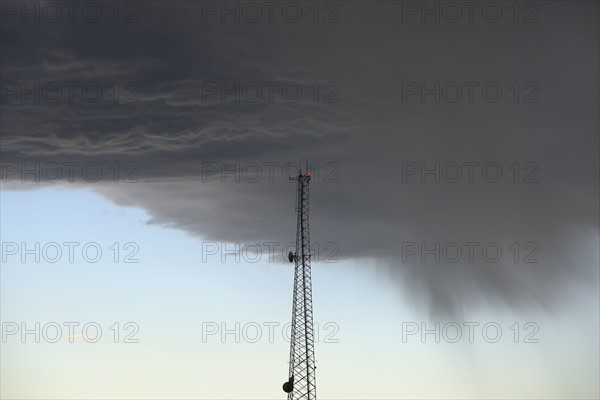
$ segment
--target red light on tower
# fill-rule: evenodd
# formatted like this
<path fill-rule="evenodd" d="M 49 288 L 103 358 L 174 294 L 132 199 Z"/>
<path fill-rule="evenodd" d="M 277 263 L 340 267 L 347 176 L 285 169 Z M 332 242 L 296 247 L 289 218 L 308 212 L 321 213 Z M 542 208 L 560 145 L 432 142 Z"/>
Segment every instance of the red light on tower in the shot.
<path fill-rule="evenodd" d="M 310 171 L 307 171 L 307 176 L 310 176 Z"/>

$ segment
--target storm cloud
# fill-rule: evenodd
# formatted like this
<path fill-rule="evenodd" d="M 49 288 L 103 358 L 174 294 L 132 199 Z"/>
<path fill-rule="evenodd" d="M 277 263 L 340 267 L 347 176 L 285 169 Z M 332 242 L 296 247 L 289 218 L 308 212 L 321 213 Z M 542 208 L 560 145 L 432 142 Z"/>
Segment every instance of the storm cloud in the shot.
<path fill-rule="evenodd" d="M 508 3 L 499 3 L 502 14 L 494 21 L 478 7 L 470 20 L 466 8 L 458 22 L 449 22 L 442 3 L 428 2 L 434 14 L 421 14 L 422 3 L 371 1 L 334 2 L 320 6 L 318 18 L 307 2 L 296 3 L 304 14 L 294 23 L 279 13 L 287 3 L 280 3 L 270 22 L 266 8 L 257 23 L 235 9 L 245 3 L 228 2 L 234 14 L 221 13 L 222 2 L 137 2 L 117 19 L 103 2 L 104 18 L 91 24 L 76 13 L 74 21 L 44 22 L 23 21 L 18 11 L 4 9 L 1 37 L 3 191 L 22 188 L 20 172 L 8 173 L 6 165 L 75 162 L 108 165 L 132 163 L 139 167 L 136 184 L 112 184 L 109 177 L 92 187 L 116 203 L 144 208 L 156 222 L 211 240 L 242 242 L 294 240 L 294 187 L 285 176 L 295 169 L 287 164 L 308 161 L 317 174 L 311 189 L 312 241 L 337 243 L 341 259 L 375 260 L 383 266 L 380 278 L 397 280 L 398 288 L 437 313 L 451 314 L 483 303 L 512 307 L 551 307 L 574 290 L 594 288 L 598 279 L 598 3 L 588 2 L 545 2 L 516 16 Z M 260 180 L 241 174 L 260 165 Z M 135 21 L 123 22 L 124 14 L 134 11 Z M 239 173 L 221 175 L 228 168 L 239 168 Z M 486 243 L 494 243 L 489 253 L 481 253 Z M 493 250 L 499 247 L 504 253 L 496 260 Z M 456 246 L 464 253 L 456 262 Z"/>

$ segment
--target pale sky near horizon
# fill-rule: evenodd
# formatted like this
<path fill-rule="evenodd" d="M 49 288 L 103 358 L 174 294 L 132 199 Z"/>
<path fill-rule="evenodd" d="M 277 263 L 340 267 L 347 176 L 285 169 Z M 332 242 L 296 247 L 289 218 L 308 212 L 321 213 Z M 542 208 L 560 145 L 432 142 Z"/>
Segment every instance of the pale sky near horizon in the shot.
<path fill-rule="evenodd" d="M 1 193 L 2 242 L 32 243 L 95 242 L 108 252 L 97 264 L 86 262 L 76 250 L 74 263 L 69 263 L 66 254 L 55 265 L 42 259 L 36 264 L 30 254 L 24 264 L 18 255 L 5 255 L 1 269 L 2 322 L 26 322 L 28 330 L 38 321 L 41 329 L 49 323 L 79 322 L 74 343 L 70 343 L 66 325 L 57 343 L 49 343 L 42 335 L 38 344 L 30 333 L 23 344 L 19 333 L 7 336 L 2 344 L 1 373 L 3 398 L 126 398 L 271 399 L 282 398 L 280 386 L 287 374 L 288 345 L 282 327 L 290 319 L 292 270 L 289 264 L 261 262 L 221 262 L 219 257 L 202 264 L 201 240 L 173 229 L 145 224 L 149 217 L 142 209 L 120 207 L 87 189 L 47 188 L 33 191 L 5 191 Z M 483 307 L 458 319 L 435 320 L 373 271 L 373 261 L 342 261 L 336 264 L 315 263 L 313 275 L 315 317 L 321 337 L 316 347 L 318 394 L 322 399 L 361 398 L 598 398 L 598 306 L 593 291 L 582 292 L 577 298 L 568 299 L 561 309 L 541 313 L 535 309 L 518 312 Z M 420 333 L 402 338 L 402 323 L 433 329 L 436 321 L 446 324 L 453 321 L 463 327 L 462 337 L 454 344 L 455 330 L 440 331 L 440 344 L 430 332 L 422 343 Z M 138 243 L 137 263 L 114 263 L 109 247 L 115 242 L 125 243 L 132 241 Z M 81 327 L 88 322 L 98 322 L 103 334 L 97 343 L 87 343 L 81 336 Z M 130 339 L 139 339 L 139 343 L 123 343 L 126 322 L 135 322 L 140 328 Z M 484 338 L 481 326 L 494 322 L 502 328 L 502 337 L 494 344 L 495 327 Z M 218 326 L 219 332 L 206 336 L 202 342 L 203 323 Z M 239 323 L 238 337 L 232 332 L 221 339 L 221 327 L 235 332 L 235 322 Z M 470 343 L 465 322 L 477 323 Z M 120 322 L 119 343 L 114 343 L 114 322 Z M 540 330 L 528 337 L 534 328 L 523 329 L 526 322 L 534 322 Z M 518 344 L 511 328 L 516 321 L 520 323 Z M 47 336 L 51 340 L 57 333 L 48 326 Z M 261 327 L 261 336 L 256 340 L 256 323 Z M 269 338 L 269 322 L 273 327 L 273 339 Z M 92 341 L 95 334 L 93 329 L 88 332 Z M 38 206 L 42 198 L 47 207 Z"/>

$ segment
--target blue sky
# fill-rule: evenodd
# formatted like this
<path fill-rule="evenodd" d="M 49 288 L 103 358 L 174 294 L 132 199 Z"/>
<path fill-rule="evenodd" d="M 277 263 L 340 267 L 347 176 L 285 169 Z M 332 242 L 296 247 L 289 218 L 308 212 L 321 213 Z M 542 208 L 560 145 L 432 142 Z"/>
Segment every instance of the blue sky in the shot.
<path fill-rule="evenodd" d="M 150 218 L 143 210 L 117 206 L 91 190 L 48 187 L 40 190 L 2 191 L 2 242 L 32 243 L 97 242 L 107 254 L 97 264 L 80 260 L 70 264 L 65 256 L 57 263 L 22 261 L 16 256 L 7 255 L 1 269 L 2 322 L 25 322 L 30 330 L 39 321 L 42 327 L 50 323 L 79 322 L 71 344 L 66 326 L 58 343 L 50 343 L 42 337 L 38 344 L 30 334 L 23 343 L 18 335 L 7 336 L 2 346 L 2 397 L 15 398 L 139 397 L 224 398 L 281 398 L 280 384 L 286 378 L 288 345 L 281 326 L 290 321 L 292 270 L 289 264 L 236 262 L 231 256 L 224 264 L 217 258 L 202 262 L 200 238 L 190 236 L 178 230 L 146 223 Z M 465 315 L 458 323 L 479 322 L 472 344 L 468 342 L 466 329 L 458 343 L 449 343 L 455 333 L 449 329 L 436 344 L 434 334 L 427 335 L 423 344 L 419 333 L 402 340 L 403 323 L 414 323 L 432 330 L 436 322 L 380 274 L 372 271 L 378 267 L 372 260 L 314 263 L 313 281 L 315 316 L 321 337 L 316 349 L 319 394 L 323 398 L 448 398 L 534 397 L 557 398 L 576 395 L 583 398 L 597 398 L 599 388 L 592 383 L 598 371 L 597 352 L 598 310 L 593 293 L 583 293 L 579 299 L 565 299 L 565 308 L 556 312 L 489 310 L 484 306 Z M 113 243 L 135 242 L 139 245 L 138 263 L 115 263 L 109 248 Z M 496 343 L 487 343 L 479 329 L 487 322 L 496 322 L 502 329 L 502 338 Z M 95 322 L 102 328 L 102 337 L 94 344 L 81 337 L 81 328 L 87 322 Z M 524 343 L 524 324 L 533 320 L 540 328 L 532 337 L 539 343 Z M 124 343 L 127 322 L 136 323 L 140 330 L 128 339 L 139 339 L 138 343 Z M 202 340 L 203 323 L 218 326 L 219 332 Z M 221 327 L 235 331 L 235 323 L 240 323 L 238 339 L 231 333 L 221 340 Z M 514 322 L 520 322 L 519 343 L 514 343 Z M 119 322 L 119 343 L 114 343 L 114 322 Z M 272 344 L 265 323 L 274 323 Z M 254 323 L 260 325 L 262 336 L 256 339 Z M 93 329 L 87 333 L 93 341 Z"/>

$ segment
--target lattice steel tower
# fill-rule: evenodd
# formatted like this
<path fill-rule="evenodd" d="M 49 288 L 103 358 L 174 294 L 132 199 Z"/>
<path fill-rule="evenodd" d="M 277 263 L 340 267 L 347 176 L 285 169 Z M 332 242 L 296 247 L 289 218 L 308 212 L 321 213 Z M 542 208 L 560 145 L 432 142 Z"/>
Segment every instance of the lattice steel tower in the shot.
<path fill-rule="evenodd" d="M 310 172 L 307 166 L 306 175 L 300 171 L 298 176 L 296 208 L 297 217 L 296 250 L 295 254 L 290 252 L 288 256 L 290 262 L 295 262 L 292 316 L 292 326 L 289 368 L 289 380 L 283 384 L 283 389 L 288 395 L 288 400 L 298 400 L 303 399 L 316 400 L 316 392 L 313 317 L 311 274 L 311 264 L 309 226 L 309 192 Z"/>

